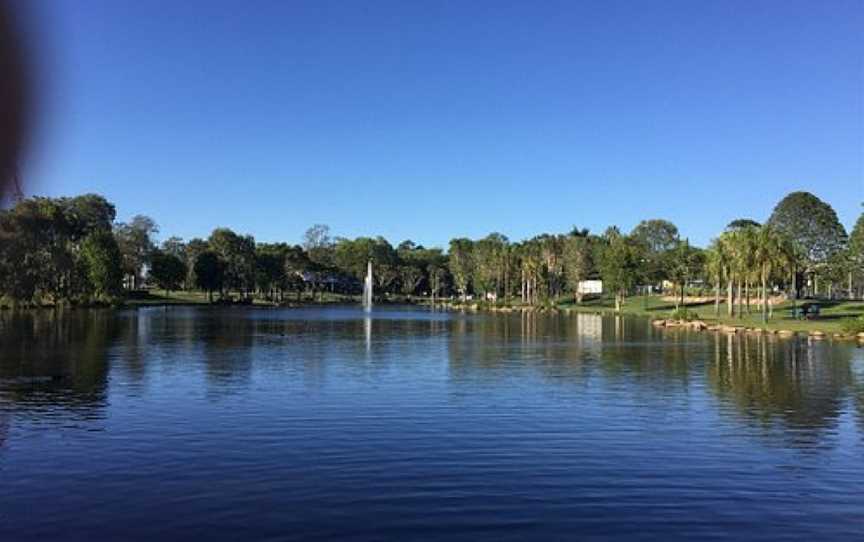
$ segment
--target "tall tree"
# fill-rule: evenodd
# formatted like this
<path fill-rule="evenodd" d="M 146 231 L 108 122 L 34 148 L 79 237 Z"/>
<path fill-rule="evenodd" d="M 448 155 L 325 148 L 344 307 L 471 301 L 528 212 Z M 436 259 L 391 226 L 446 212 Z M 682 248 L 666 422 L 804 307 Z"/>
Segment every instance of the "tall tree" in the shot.
<path fill-rule="evenodd" d="M 161 250 L 166 253 L 171 254 L 185 261 L 186 257 L 186 244 L 184 243 L 182 238 L 176 236 L 172 236 L 162 242 Z"/>
<path fill-rule="evenodd" d="M 468 294 L 474 272 L 474 244 L 470 239 L 464 238 L 451 239 L 449 246 L 448 261 L 449 269 L 460 297 L 464 300 Z"/>
<path fill-rule="evenodd" d="M 864 213 L 862 213 L 857 220 L 850 235 L 848 245 L 850 268 L 848 280 L 849 297 L 854 298 L 854 285 L 857 281 L 859 285 L 864 285 Z"/>
<path fill-rule="evenodd" d="M 289 246 L 285 253 L 284 264 L 284 272 L 286 287 L 295 291 L 298 301 L 300 301 L 305 284 L 303 278 L 303 274 L 307 272 L 313 265 L 308 256 L 301 246 Z"/>
<path fill-rule="evenodd" d="M 248 235 L 244 236 L 239 235 L 227 228 L 217 228 L 211 234 L 208 240 L 209 247 L 216 253 L 225 264 L 224 273 L 224 286 L 239 291 L 244 297 L 248 297 L 249 293 L 254 286 L 255 276 L 255 242 L 253 237 Z"/>
<path fill-rule="evenodd" d="M 213 292 L 222 289 L 223 284 L 225 264 L 222 262 L 217 253 L 211 250 L 207 250 L 198 255 L 194 265 L 197 284 L 200 288 L 208 293 L 209 302 L 213 303 Z"/>
<path fill-rule="evenodd" d="M 563 249 L 563 262 L 564 270 L 568 284 L 575 297 L 576 303 L 582 303 L 584 295 L 580 287 L 581 282 L 587 280 L 594 271 L 593 253 L 590 238 L 587 236 L 568 235 L 564 240 Z"/>
<path fill-rule="evenodd" d="M 705 253 L 705 268 L 706 274 L 714 286 L 715 298 L 714 304 L 715 308 L 714 311 L 715 317 L 719 317 L 721 294 L 721 289 L 723 282 L 726 278 L 729 266 L 728 262 L 729 258 L 724 245 L 720 239 L 715 239 Z"/>
<path fill-rule="evenodd" d="M 106 200 L 103 196 L 96 194 L 86 194 L 70 198 L 62 198 L 58 201 L 63 208 L 70 226 L 73 238 L 82 239 L 89 234 L 96 231 L 110 231 L 116 216 L 115 206 Z"/>
<path fill-rule="evenodd" d="M 177 255 L 156 249 L 151 255 L 151 259 L 150 276 L 161 289 L 165 290 L 166 294 L 173 290 L 179 290 L 187 274 L 187 270 L 185 262 Z"/>
<path fill-rule="evenodd" d="M 619 313 L 627 295 L 637 283 L 639 276 L 639 262 L 638 249 L 632 241 L 626 237 L 619 235 L 610 235 L 608 245 L 602 250 L 601 271 L 605 289 L 614 293 L 615 299 L 615 308 Z"/>
<path fill-rule="evenodd" d="M 642 267 L 645 280 L 655 285 L 671 278 L 669 272 L 672 264 L 666 261 L 672 250 L 680 246 L 678 228 L 669 221 L 661 219 L 651 219 L 640 222 L 633 230 L 630 235 L 631 239 L 641 248 L 642 256 Z"/>
<path fill-rule="evenodd" d="M 306 230 L 303 236 L 303 240 L 302 245 L 308 256 L 309 260 L 323 267 L 331 266 L 333 262 L 333 257 L 334 243 L 331 235 L 329 226 L 322 224 L 315 224 Z"/>
<path fill-rule="evenodd" d="M 786 238 L 770 225 L 766 225 L 755 229 L 756 233 L 753 245 L 754 252 L 753 259 L 760 283 L 761 297 L 761 311 L 763 322 L 767 322 L 769 309 L 769 300 L 768 296 L 769 282 L 777 272 L 778 268 L 788 265 L 785 257 L 790 253 L 783 245 L 788 242 Z"/>
<path fill-rule="evenodd" d="M 667 272 L 668 277 L 678 286 L 680 295 L 676 298 L 676 309 L 684 303 L 686 285 L 692 279 L 701 271 L 704 263 L 704 256 L 700 250 L 691 246 L 686 238 L 685 240 L 676 242 L 676 246 L 670 250 L 666 261 L 668 265 Z"/>
<path fill-rule="evenodd" d="M 813 276 L 814 294 L 818 294 L 818 273 L 838 252 L 844 250 L 847 239 L 847 235 L 833 208 L 809 192 L 792 192 L 778 203 L 767 223 L 778 232 L 786 237 L 793 243 L 803 259 L 804 270 Z"/>
<path fill-rule="evenodd" d="M 192 289 L 197 286 L 197 280 L 195 274 L 195 263 L 199 255 L 209 249 L 209 245 L 207 241 L 199 238 L 194 238 L 185 244 L 183 257 L 187 268 L 187 275 L 185 279 L 185 285 L 186 289 Z"/>
<path fill-rule="evenodd" d="M 115 228 L 115 237 L 123 259 L 123 268 L 130 279 L 129 287 L 133 289 L 137 288 L 142 275 L 143 267 L 149 263 L 149 259 L 154 247 L 153 236 L 159 232 L 159 228 L 152 218 L 142 215 L 137 215 L 128 223 L 118 223 Z"/>
<path fill-rule="evenodd" d="M 678 229 L 672 222 L 661 219 L 642 220 L 633 230 L 630 235 L 633 240 L 645 244 L 649 250 L 654 253 L 661 253 L 672 249 L 678 246 L 679 233 Z"/>
<path fill-rule="evenodd" d="M 760 223 L 754 220 L 747 218 L 741 218 L 730 221 L 726 227 L 726 231 L 733 231 L 746 228 L 757 228 L 762 227 Z"/>
<path fill-rule="evenodd" d="M 120 265 L 121 255 L 115 239 L 109 230 L 96 230 L 88 235 L 82 243 L 81 252 L 91 286 L 97 299 L 112 301 L 118 297 L 122 289 L 122 269 Z"/>
<path fill-rule="evenodd" d="M 484 238 L 474 242 L 472 256 L 473 268 L 474 289 L 485 294 L 494 292 L 496 299 L 501 293 L 504 286 L 507 261 L 507 253 L 509 242 L 506 236 L 496 232 L 490 234 Z"/>

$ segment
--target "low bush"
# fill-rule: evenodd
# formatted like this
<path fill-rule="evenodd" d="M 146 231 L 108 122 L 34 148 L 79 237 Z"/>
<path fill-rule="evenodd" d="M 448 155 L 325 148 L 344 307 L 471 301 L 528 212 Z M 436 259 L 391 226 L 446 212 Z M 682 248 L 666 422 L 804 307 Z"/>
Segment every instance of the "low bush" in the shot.
<path fill-rule="evenodd" d="M 680 307 L 672 312 L 670 316 L 671 319 L 676 320 L 691 321 L 697 319 L 698 317 L 697 313 L 689 310 L 683 307 Z"/>
<path fill-rule="evenodd" d="M 841 328 L 845 333 L 852 334 L 864 333 L 864 315 L 854 318 L 848 318 L 844 320 L 841 324 Z"/>

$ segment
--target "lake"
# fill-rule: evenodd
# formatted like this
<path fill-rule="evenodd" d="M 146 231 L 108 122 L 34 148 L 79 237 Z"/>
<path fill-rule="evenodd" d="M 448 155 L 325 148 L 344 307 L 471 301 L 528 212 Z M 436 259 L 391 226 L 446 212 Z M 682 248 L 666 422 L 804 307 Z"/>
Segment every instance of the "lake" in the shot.
<path fill-rule="evenodd" d="M 411 308 L 376 308 L 369 317 L 354 307 L 294 309 L 159 307 L 125 311 L 93 310 L 0 314 L 0 540 L 454 540 L 623 539 L 847 540 L 864 538 L 864 351 L 850 343 L 653 328 L 646 319 L 578 314 L 463 314 Z"/>

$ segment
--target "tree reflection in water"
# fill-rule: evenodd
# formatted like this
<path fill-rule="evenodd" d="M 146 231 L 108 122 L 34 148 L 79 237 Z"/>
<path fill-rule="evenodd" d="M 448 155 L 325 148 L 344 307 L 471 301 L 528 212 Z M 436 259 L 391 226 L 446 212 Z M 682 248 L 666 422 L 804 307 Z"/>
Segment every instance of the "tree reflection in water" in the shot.
<path fill-rule="evenodd" d="M 256 377 L 265 382 L 297 377 L 308 390 L 321 389 L 336 371 L 339 381 L 374 387 L 378 377 L 412 364 L 428 371 L 442 363 L 451 389 L 474 394 L 477 384 L 537 378 L 577 392 L 592 383 L 610 387 L 625 385 L 635 403 L 706 398 L 718 415 L 734 420 L 787 447 L 830 445 L 844 412 L 853 417 L 864 435 L 864 373 L 862 351 L 849 344 L 750 334 L 723 334 L 654 328 L 644 319 L 569 313 L 462 314 L 434 312 L 374 312 L 370 317 L 350 310 L 280 310 L 155 308 L 136 311 L 39 311 L 0 314 L 0 440 L 16 415 L 35 421 L 58 419 L 97 419 L 105 415 L 111 383 L 123 381 L 124 393 L 146 393 L 146 385 L 158 376 L 165 383 L 178 374 L 186 375 L 185 385 L 199 381 L 211 399 L 251 392 Z"/>

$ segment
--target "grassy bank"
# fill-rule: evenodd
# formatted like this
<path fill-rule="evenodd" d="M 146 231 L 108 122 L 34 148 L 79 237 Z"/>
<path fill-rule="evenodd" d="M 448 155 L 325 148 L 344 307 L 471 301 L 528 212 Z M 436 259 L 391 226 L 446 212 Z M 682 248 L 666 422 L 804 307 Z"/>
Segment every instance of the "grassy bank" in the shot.
<path fill-rule="evenodd" d="M 864 315 L 864 301 L 818 301 L 822 311 L 818 319 L 810 320 L 795 319 L 792 315 L 793 304 L 788 302 L 775 306 L 773 317 L 763 324 L 760 308 L 754 304 L 749 315 L 745 310 L 742 318 L 731 317 L 726 316 L 726 304 L 721 302 L 719 318 L 715 316 L 714 302 L 685 305 L 687 310 L 706 323 L 740 326 L 777 330 L 786 330 L 806 332 L 813 331 L 822 331 L 828 333 L 841 333 L 843 321 Z M 676 307 L 673 303 L 665 300 L 659 296 L 636 296 L 627 299 L 621 311 L 628 314 L 641 315 L 656 318 L 669 318 Z M 594 312 L 614 312 L 614 303 L 613 299 L 599 298 L 580 304 L 569 302 L 561 303 L 559 307 L 577 311 Z"/>

